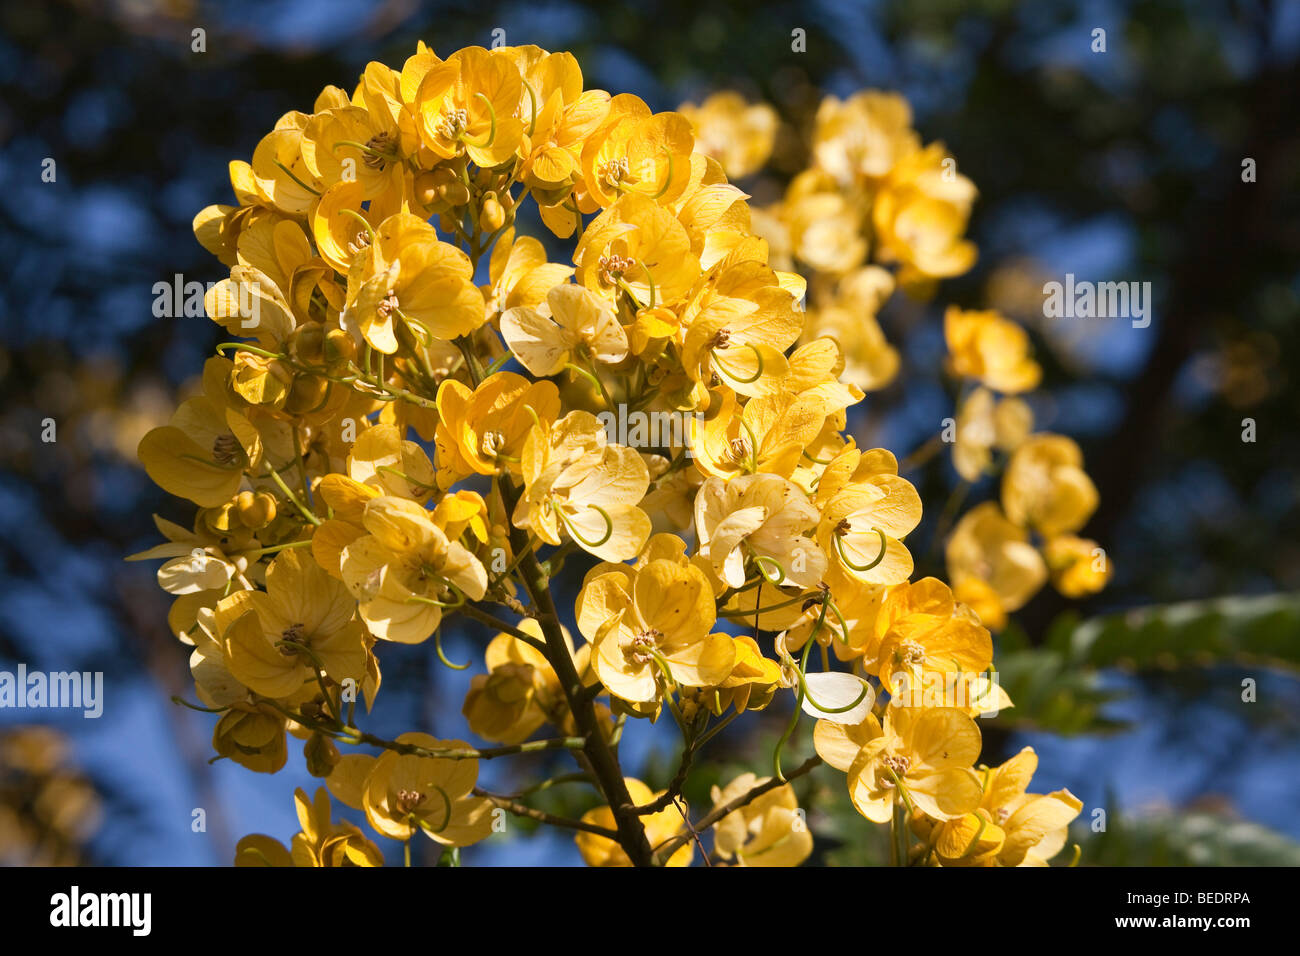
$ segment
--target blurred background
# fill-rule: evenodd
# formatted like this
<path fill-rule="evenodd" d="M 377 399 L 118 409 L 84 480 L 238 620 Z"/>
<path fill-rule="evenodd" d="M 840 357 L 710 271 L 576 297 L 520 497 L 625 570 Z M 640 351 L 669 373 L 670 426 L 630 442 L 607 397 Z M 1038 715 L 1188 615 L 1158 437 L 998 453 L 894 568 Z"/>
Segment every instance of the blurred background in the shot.
<path fill-rule="evenodd" d="M 171 695 L 193 696 L 185 650 L 169 634 L 155 567 L 121 559 L 156 542 L 151 512 L 188 524 L 193 511 L 154 488 L 134 459 L 139 437 L 165 420 L 219 338 L 208 319 L 153 317 L 155 282 L 220 280 L 223 268 L 192 239 L 190 220 L 205 204 L 230 201 L 227 161 L 247 157 L 283 111 L 309 108 L 326 83 L 351 88 L 371 58 L 399 66 L 421 38 L 442 55 L 506 30 L 506 42 L 573 51 L 590 87 L 637 93 L 658 111 L 727 87 L 775 106 L 784 123 L 769 170 L 743 184 L 759 204 L 775 199 L 805 160 L 802 143 L 820 95 L 875 87 L 905 94 L 923 138 L 943 140 L 981 191 L 969 230 L 981 253 L 972 273 L 942 284 L 934 302 L 886 307 L 880 324 L 904 355 L 899 380 L 855 409 L 849 424 L 861 445 L 885 445 L 902 458 L 931 439 L 954 403 L 943 369 L 943 306 L 997 307 L 1029 328 L 1046 381 L 1032 399 L 1038 426 L 1079 440 L 1102 500 L 1085 533 L 1105 546 L 1117 569 L 1109 588 L 1082 605 L 1044 590 L 1000 637 L 995 662 L 1017 707 L 982 725 L 990 764 L 1032 744 L 1041 758 L 1034 790 L 1069 788 L 1086 803 L 1075 833 L 1086 864 L 1300 863 L 1300 514 L 1300 383 L 1294 373 L 1300 309 L 1300 4 L 1292 2 L 971 0 L 579 3 L 562 1 L 423 3 L 413 0 L 0 2 L 0 669 L 103 671 L 104 715 L 0 710 L 0 863 L 229 864 L 240 835 L 265 832 L 285 842 L 297 830 L 292 789 L 315 789 L 297 746 L 273 777 L 210 759 L 213 717 L 174 706 Z M 446 670 L 427 647 L 384 647 L 385 697 L 365 728 L 388 737 L 414 727 L 447 737 L 466 733 L 460 707 L 470 674 Z M 1042 283 L 1070 272 L 1080 279 L 1151 281 L 1155 296 L 1153 323 L 1044 320 Z M 851 812 L 838 774 L 797 783 L 817 841 L 812 864 L 878 862 L 885 834 Z M 763 772 L 788 713 L 786 700 L 719 739 L 686 796 L 706 806 L 708 785 L 750 768 Z M 530 834 L 513 820 L 510 831 L 464 853 L 468 865 L 580 862 L 567 834 Z M 625 770 L 662 787 L 675 766 L 671 728 L 630 730 L 624 745 Z M 910 475 L 926 502 L 943 501 L 958 479 L 944 455 Z M 545 773 L 544 758 L 527 765 L 483 765 L 484 785 L 502 792 Z M 483 631 L 447 633 L 448 656 L 482 665 Z M 590 799 L 558 791 L 538 804 L 577 816 Z M 931 513 L 909 543 L 921 559 L 939 516 Z M 806 30 L 807 53 L 791 51 L 793 29 Z M 1106 53 L 1091 52 L 1095 28 L 1106 30 Z M 1242 182 L 1244 159 L 1255 159 L 1256 182 Z M 1242 442 L 1243 419 L 1255 421 L 1256 442 Z M 206 51 L 191 50 L 196 27 L 206 30 Z M 56 422 L 56 441 L 42 441 L 46 418 Z M 967 502 L 997 494 L 989 480 Z"/>

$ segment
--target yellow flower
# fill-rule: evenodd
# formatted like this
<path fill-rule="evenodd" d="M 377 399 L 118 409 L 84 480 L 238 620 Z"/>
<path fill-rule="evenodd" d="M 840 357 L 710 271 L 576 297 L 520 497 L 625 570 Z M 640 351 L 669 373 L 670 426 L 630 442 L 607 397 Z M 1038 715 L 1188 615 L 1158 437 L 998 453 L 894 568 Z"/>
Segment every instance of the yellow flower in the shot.
<path fill-rule="evenodd" d="M 251 609 L 226 630 L 225 639 L 231 673 L 256 694 L 273 699 L 294 696 L 311 680 L 317 668 L 338 684 L 349 677 L 360 685 L 364 679 L 368 655 L 363 624 L 355 620 L 356 605 L 346 588 L 319 568 L 310 558 L 297 549 L 280 552 L 266 572 L 266 591 L 252 591 L 247 601 Z"/>
<path fill-rule="evenodd" d="M 1070 535 L 1061 535 L 1048 540 L 1044 549 L 1047 566 L 1050 570 L 1052 582 L 1060 593 L 1069 598 L 1081 598 L 1098 592 L 1105 587 L 1113 572 L 1113 567 L 1106 553 L 1095 541 Z"/>
<path fill-rule="evenodd" d="M 606 561 L 621 561 L 637 556 L 652 531 L 650 517 L 637 506 L 648 488 L 649 474 L 643 458 L 632 448 L 607 442 L 604 426 L 589 412 L 572 411 L 553 425 L 540 418 L 524 445 L 520 466 L 526 487 L 512 519 L 515 526 L 530 529 L 548 544 L 561 545 L 563 531 L 586 551 Z"/>
<path fill-rule="evenodd" d="M 818 272 L 834 275 L 848 273 L 862 264 L 868 252 L 868 242 L 864 235 L 867 206 L 861 197 L 843 192 L 829 175 L 815 168 L 799 174 L 791 182 L 780 212 L 793 253 L 797 259 Z"/>
<path fill-rule="evenodd" d="M 768 791 L 749 803 L 725 816 L 715 826 L 715 852 L 724 860 L 735 860 L 735 865 L 750 867 L 792 867 L 800 865 L 812 852 L 813 840 L 804 815 L 800 812 L 793 787 L 788 783 Z M 745 773 L 734 779 L 725 788 L 711 787 L 711 797 L 715 810 L 756 787 L 769 782 L 771 778 L 758 779 L 754 773 Z"/>
<path fill-rule="evenodd" d="M 976 675 L 988 669 L 992 660 L 992 644 L 989 632 L 954 602 L 949 586 L 934 578 L 924 578 L 919 581 L 905 583 L 891 589 L 882 603 L 876 622 L 880 643 L 864 662 L 868 672 L 879 675 L 883 687 L 901 696 L 922 691 L 937 680 L 946 680 L 946 675 Z"/>
<path fill-rule="evenodd" d="M 381 111 L 374 112 L 350 105 L 316 112 L 307 123 L 302 135 L 301 147 L 303 164 L 316 180 L 331 185 L 344 181 L 355 182 L 361 186 L 365 199 L 373 199 L 395 187 L 400 190 L 402 167 L 401 136 L 392 115 Z"/>
<path fill-rule="evenodd" d="M 373 248 L 367 252 L 366 267 L 357 278 L 359 283 L 353 290 L 353 274 L 349 275 L 349 305 L 341 320 L 345 329 L 356 329 L 376 349 L 386 354 L 394 354 L 399 348 L 397 320 L 409 327 L 421 342 L 431 339 L 450 340 L 473 331 L 485 322 L 484 298 L 473 282 L 473 271 L 468 257 L 457 248 L 439 240 L 433 227 L 413 215 L 402 213 L 385 220 L 377 230 Z"/>
<path fill-rule="evenodd" d="M 946 545 L 946 560 L 949 576 L 955 589 L 971 578 L 982 580 L 991 587 L 1002 610 L 1006 612 L 1016 611 L 1035 595 L 1046 581 L 1047 569 L 1040 554 L 1028 540 L 1028 535 L 1022 528 L 1006 519 L 996 502 L 983 502 L 970 510 L 958 523 Z"/>
<path fill-rule="evenodd" d="M 1028 438 L 1014 453 L 1003 476 L 1001 494 L 1003 509 L 1008 519 L 1020 526 L 1034 528 L 1048 538 L 1076 531 L 1086 523 L 1098 505 L 1098 492 L 1083 468 L 1083 455 L 1077 444 L 1069 437 L 1048 433 L 1041 433 Z"/>
<path fill-rule="evenodd" d="M 632 863 L 618 843 L 606 837 L 580 830 L 575 836 L 575 841 L 585 864 L 594 867 L 630 867 Z M 652 848 L 678 835 L 683 829 L 684 820 L 681 809 L 671 804 L 663 810 L 639 818 L 645 829 L 647 838 Z M 664 793 L 655 793 L 641 781 L 633 778 L 625 778 L 627 789 L 634 804 L 639 806 L 651 803 Z M 615 825 L 613 811 L 607 806 L 600 806 L 585 813 L 581 819 L 584 823 L 614 829 Z M 694 843 L 689 841 L 672 854 L 665 864 L 669 867 L 688 867 L 694 858 Z"/>
<path fill-rule="evenodd" d="M 589 224 L 573 252 L 577 281 L 582 286 L 606 298 L 617 300 L 621 294 L 633 297 L 639 309 L 672 304 L 684 297 L 700 275 L 699 261 L 692 251 L 690 238 L 682 224 L 668 210 L 641 195 L 628 194 L 614 202 Z"/>
<path fill-rule="evenodd" d="M 1028 436 L 1033 424 L 1032 411 L 1024 401 L 1018 398 L 1005 398 L 996 402 L 991 392 L 980 386 L 962 404 L 956 417 L 953 450 L 953 465 L 960 476 L 967 481 L 976 481 L 992 465 L 992 449 L 1011 452 Z"/>
<path fill-rule="evenodd" d="M 843 354 L 844 366 L 841 378 L 864 391 L 878 390 L 887 386 L 896 376 L 900 361 L 899 353 L 886 339 L 875 316 L 894 291 L 895 281 L 891 273 L 878 266 L 871 265 L 854 270 L 838 281 L 833 301 L 809 310 L 801 341 L 810 342 L 823 337 L 833 340 Z"/>
<path fill-rule="evenodd" d="M 650 561 L 640 569 L 624 568 L 598 575 L 586 581 L 577 601 L 578 628 L 592 645 L 592 663 L 596 674 L 613 695 L 631 703 L 650 703 L 660 697 L 660 678 L 693 687 L 717 684 L 726 678 L 733 667 L 735 651 L 727 635 L 709 633 L 717 617 L 712 588 L 700 569 L 663 558 Z"/>
<path fill-rule="evenodd" d="M 360 614 L 375 637 L 405 643 L 417 643 L 426 639 L 439 626 L 444 608 L 458 606 L 463 600 L 481 600 L 487 588 L 487 573 L 480 561 L 457 541 L 452 541 L 434 522 L 428 511 L 414 502 L 390 496 L 380 496 L 367 502 L 361 522 L 368 533 L 343 548 L 340 565 L 343 581 L 360 604 Z"/>
<path fill-rule="evenodd" d="M 929 289 L 935 279 L 958 276 L 972 268 L 977 256 L 975 244 L 963 238 L 976 190 L 969 179 L 955 172 L 955 163 L 939 143 L 903 157 L 890 172 L 874 198 L 872 221 L 879 244 L 877 259 L 900 262 L 898 281 L 905 288 Z"/>
<path fill-rule="evenodd" d="M 506 161 L 519 149 L 525 126 L 517 116 L 523 91 L 518 69 L 507 52 L 500 50 L 489 51 L 479 47 L 469 47 L 432 66 L 420 81 L 415 106 L 422 143 L 437 157 L 450 160 L 466 154 L 479 167 L 495 167 Z"/>
<path fill-rule="evenodd" d="M 875 823 L 888 822 L 896 799 L 936 820 L 950 819 L 974 809 L 981 796 L 979 779 L 971 768 L 981 749 L 981 734 L 973 719 L 956 708 L 892 707 L 886 711 L 883 726 L 873 714 L 857 725 L 843 725 L 820 719 L 813 734 L 817 752 L 829 765 L 846 772 L 851 799 L 858 812 Z"/>
<path fill-rule="evenodd" d="M 478 760 L 400 753 L 389 749 L 378 756 L 350 755 L 342 759 L 328 779 L 329 791 L 345 804 L 364 811 L 371 826 L 382 835 L 405 842 L 419 831 L 441 845 L 461 847 L 476 843 L 490 835 L 493 821 L 491 801 L 472 794 L 478 776 Z M 474 749 L 462 740 L 441 740 L 424 733 L 410 732 L 398 736 L 396 743 L 429 751 L 468 751 Z"/>
<path fill-rule="evenodd" d="M 945 335 L 950 355 L 950 369 L 958 376 L 973 378 L 998 392 L 1017 393 L 1035 389 L 1041 378 L 1041 368 L 1029 355 L 1029 337 L 1023 328 L 994 311 L 965 311 L 953 306 L 946 311 L 944 322 Z"/>
<path fill-rule="evenodd" d="M 204 368 L 204 394 L 184 401 L 172 416 L 169 424 L 152 430 L 141 439 L 137 453 L 151 479 L 169 493 L 186 498 L 203 507 L 218 507 L 228 502 L 240 488 L 245 470 L 258 469 L 263 462 L 264 452 L 261 432 L 229 403 L 223 382 L 234 365 L 226 359 L 211 358 Z"/>
<path fill-rule="evenodd" d="M 439 470 L 447 469 L 455 479 L 473 472 L 488 475 L 506 473 L 519 474 L 523 447 L 536 421 L 554 421 L 559 417 L 560 399 L 555 385 L 548 381 L 535 382 L 511 372 L 498 372 L 488 377 L 473 391 L 455 380 L 444 381 L 438 392 L 437 404 L 441 420 L 438 428 Z"/>
<path fill-rule="evenodd" d="M 567 704 L 558 678 L 546 657 L 536 648 L 509 634 L 500 633 L 489 643 L 485 656 L 489 673 L 474 676 L 462 710 L 474 732 L 485 739 L 507 745 L 519 744 L 545 723 L 559 724 L 567 718 Z M 541 626 L 534 618 L 526 618 L 518 624 L 519 629 L 537 638 L 542 639 Z M 567 629 L 562 629 L 567 643 L 569 638 Z"/>
<path fill-rule="evenodd" d="M 512 226 L 503 234 L 493 249 L 489 265 L 489 290 L 487 312 L 494 315 L 518 308 L 538 308 L 545 301 L 549 290 L 567 281 L 574 271 L 572 267 L 547 261 L 546 250 L 537 239 L 528 236 L 516 237 Z"/>
<path fill-rule="evenodd" d="M 249 174 L 243 182 L 261 202 L 291 216 L 303 216 L 310 210 L 324 186 L 308 169 L 302 155 L 302 133 L 310 117 L 296 110 L 281 117 L 273 131 L 261 139 L 254 151 L 250 168 L 245 166 Z M 232 180 L 236 174 L 232 167 Z"/>
<path fill-rule="evenodd" d="M 818 166 L 842 185 L 849 185 L 860 179 L 871 181 L 880 180 L 892 170 L 899 159 L 919 149 L 919 137 L 913 129 L 911 109 L 905 98 L 898 94 L 866 89 L 842 101 L 833 96 L 824 97 L 817 111 L 812 146 L 813 156 Z"/>
<path fill-rule="evenodd" d="M 632 94 L 618 94 L 610 100 L 607 114 L 602 124 L 588 136 L 581 153 L 581 165 L 587 192 L 602 206 L 607 207 L 617 202 L 621 196 L 636 195 L 657 203 L 669 204 L 678 198 L 689 181 L 694 140 L 689 120 L 680 114 L 671 112 L 652 114 L 644 102 Z"/>
<path fill-rule="evenodd" d="M 310 801 L 302 788 L 295 789 L 295 804 L 302 830 L 291 839 L 292 851 L 286 851 L 283 845 L 269 837 L 257 834 L 244 837 L 236 844 L 235 866 L 356 867 L 377 867 L 383 865 L 383 855 L 377 846 L 365 836 L 359 828 L 347 821 L 333 822 L 330 801 L 324 787 L 317 789 L 314 800 Z"/>
<path fill-rule="evenodd" d="M 894 474 L 880 473 L 844 485 L 824 502 L 818 530 L 818 541 L 838 571 L 865 584 L 895 584 L 905 580 L 912 574 L 913 564 L 911 554 L 901 540 L 917 526 L 921 517 L 921 500 L 911 483 Z"/>
<path fill-rule="evenodd" d="M 689 102 L 679 107 L 679 112 L 688 119 L 694 129 L 696 149 L 719 161 L 729 179 L 740 179 L 760 170 L 771 154 L 778 125 L 777 113 L 767 104 L 748 104 L 740 94 L 729 91 L 712 93 L 698 106 Z"/>
<path fill-rule="evenodd" d="M 214 727 L 213 746 L 217 753 L 255 772 L 274 773 L 283 767 L 287 759 L 287 746 L 285 736 L 285 719 L 268 705 L 235 700 Z"/>
<path fill-rule="evenodd" d="M 801 490 L 791 482 L 773 474 L 751 474 L 725 481 L 711 477 L 703 483 L 695 499 L 695 519 L 700 556 L 730 588 L 742 588 L 748 577 L 746 568 L 751 559 L 764 578 L 776 584 L 812 588 L 821 581 L 827 566 L 826 556 L 814 542 L 802 534 L 817 523 L 818 513 Z"/>
<path fill-rule="evenodd" d="M 921 824 L 922 836 L 934 845 L 939 862 L 945 866 L 1043 866 L 1064 847 L 1070 823 L 1082 809 L 1082 802 L 1065 789 L 1046 795 L 1030 794 L 1026 791 L 1037 765 L 1037 757 L 1032 748 L 1027 747 L 999 767 L 982 770 L 982 795 L 978 808 L 962 816 L 941 823 L 931 833 Z"/>
<path fill-rule="evenodd" d="M 544 310 L 524 307 L 511 308 L 503 314 L 500 321 L 502 335 L 514 355 L 527 370 L 539 377 L 555 375 L 577 359 L 607 365 L 617 364 L 628 356 L 628 339 L 608 301 L 579 286 L 565 284 L 554 286 L 547 295 Z"/>

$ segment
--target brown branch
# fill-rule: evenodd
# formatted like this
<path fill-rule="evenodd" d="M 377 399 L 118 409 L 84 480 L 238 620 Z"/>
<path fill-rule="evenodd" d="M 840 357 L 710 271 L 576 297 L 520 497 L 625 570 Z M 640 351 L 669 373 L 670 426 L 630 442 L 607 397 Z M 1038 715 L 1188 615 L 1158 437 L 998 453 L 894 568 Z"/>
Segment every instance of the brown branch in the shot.
<path fill-rule="evenodd" d="M 821 756 L 813 756 L 787 775 L 784 782 L 774 777 L 713 810 L 691 829 L 695 832 L 704 831 L 734 811 L 747 805 L 762 795 L 812 771 L 823 763 Z M 658 846 L 654 853 L 655 861 L 660 864 L 670 858 L 674 852 L 692 839 L 690 833 L 674 837 Z"/>
<path fill-rule="evenodd" d="M 578 820 L 556 816 L 527 806 L 505 797 L 491 793 L 476 786 L 473 790 L 474 795 L 488 799 L 496 806 L 506 810 L 514 815 L 565 828 L 588 832 L 614 840 L 618 840 L 618 833 L 614 830 Z"/>

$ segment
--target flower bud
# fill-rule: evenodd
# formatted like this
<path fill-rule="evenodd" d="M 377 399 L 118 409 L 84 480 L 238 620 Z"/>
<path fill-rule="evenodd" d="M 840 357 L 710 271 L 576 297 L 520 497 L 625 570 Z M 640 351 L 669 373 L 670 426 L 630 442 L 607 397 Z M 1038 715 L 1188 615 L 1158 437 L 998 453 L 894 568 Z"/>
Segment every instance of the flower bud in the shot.
<path fill-rule="evenodd" d="M 242 492 L 235 498 L 235 509 L 242 524 L 251 530 L 261 529 L 271 522 L 276 517 L 276 509 L 275 498 L 267 492 L 252 492 L 247 490 Z"/>
<path fill-rule="evenodd" d="M 325 337 L 323 351 L 324 359 L 330 366 L 347 362 L 356 357 L 357 349 L 355 341 L 349 333 L 341 329 L 332 329 Z"/>
<path fill-rule="evenodd" d="M 302 364 L 311 365 L 321 364 L 324 354 L 325 331 L 323 326 L 316 322 L 308 322 L 294 331 L 289 338 L 289 353 L 294 360 Z"/>
<path fill-rule="evenodd" d="M 470 194 L 468 189 L 462 182 L 454 181 L 438 188 L 438 197 L 450 207 L 457 207 L 465 205 L 470 200 Z"/>
<path fill-rule="evenodd" d="M 308 771 L 312 776 L 320 778 L 327 778 L 331 773 L 340 760 L 340 754 L 335 744 L 327 737 L 319 733 L 313 733 L 304 744 L 304 754 Z"/>
<path fill-rule="evenodd" d="M 489 192 L 485 197 L 480 210 L 479 219 L 479 226 L 482 231 L 490 233 L 499 229 L 505 224 L 505 211 L 493 193 Z"/>
<path fill-rule="evenodd" d="M 304 374 L 295 378 L 284 407 L 291 414 L 303 414 L 317 409 L 325 402 L 330 383 L 320 376 Z"/>

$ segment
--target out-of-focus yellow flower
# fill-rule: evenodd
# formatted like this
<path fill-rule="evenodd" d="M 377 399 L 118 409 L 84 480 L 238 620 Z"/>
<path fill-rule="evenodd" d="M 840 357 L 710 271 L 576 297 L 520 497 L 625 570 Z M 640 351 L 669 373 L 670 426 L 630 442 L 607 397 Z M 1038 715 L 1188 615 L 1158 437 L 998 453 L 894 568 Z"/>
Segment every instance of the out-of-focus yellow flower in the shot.
<path fill-rule="evenodd" d="M 897 373 L 900 361 L 899 353 L 887 340 L 876 318 L 878 312 L 895 290 L 895 279 L 882 267 L 872 265 L 856 269 L 838 281 L 832 300 L 809 310 L 802 340 L 806 342 L 823 337 L 830 338 L 839 346 L 844 358 L 842 379 L 865 391 L 877 390 L 890 385 Z"/>
<path fill-rule="evenodd" d="M 736 860 L 734 865 L 752 867 L 792 867 L 800 865 L 812 853 L 813 839 L 804 816 L 799 809 L 793 788 L 789 783 L 771 790 L 722 818 L 715 826 L 715 852 L 726 861 Z M 771 778 L 758 779 L 754 773 L 745 773 L 731 781 L 725 788 L 712 787 L 711 794 L 715 810 L 756 787 L 767 783 Z"/>
<path fill-rule="evenodd" d="M 1098 592 L 1105 587 L 1113 573 L 1113 567 L 1106 553 L 1095 541 L 1070 535 L 1060 535 L 1050 539 L 1045 545 L 1044 554 L 1053 584 L 1062 595 L 1071 598 L 1081 598 Z"/>
<path fill-rule="evenodd" d="M 736 655 L 728 635 L 709 633 L 717 617 L 712 588 L 702 572 L 694 566 L 657 558 L 639 569 L 626 568 L 601 574 L 586 581 L 577 601 L 578 626 L 592 646 L 592 662 L 595 673 L 612 694 L 631 703 L 648 703 L 659 699 L 662 681 L 693 687 L 716 685 L 729 675 Z"/>
<path fill-rule="evenodd" d="M 859 725 L 843 725 L 820 719 L 813 734 L 817 752 L 829 765 L 846 772 L 851 800 L 861 815 L 878 824 L 889 821 L 896 798 L 936 820 L 947 820 L 974 809 L 982 796 L 978 778 L 971 768 L 981 749 L 981 734 L 973 719 L 956 708 L 893 707 L 887 709 L 883 726 L 873 714 Z"/>
<path fill-rule="evenodd" d="M 679 106 L 679 112 L 689 120 L 694 130 L 696 148 L 719 162 L 729 179 L 739 179 L 758 171 L 766 162 L 772 151 L 778 126 L 778 118 L 775 111 L 765 103 L 749 104 L 738 92 L 720 91 L 710 95 L 698 106 L 689 102 Z"/>
<path fill-rule="evenodd" d="M 868 208 L 859 196 L 843 192 L 829 175 L 814 168 L 801 173 L 792 180 L 781 210 L 781 215 L 787 230 L 792 251 L 796 258 L 819 272 L 834 275 L 847 273 L 861 265 L 865 259 L 869 248 L 864 233 L 864 226 Z"/>
<path fill-rule="evenodd" d="M 890 172 L 875 195 L 871 215 L 878 243 L 877 258 L 882 261 L 900 263 L 899 282 L 905 288 L 928 290 L 934 280 L 959 275 L 969 270 L 977 258 L 976 245 L 963 237 L 976 191 L 971 180 L 955 171 L 955 162 L 937 142 L 903 157 Z"/>
<path fill-rule="evenodd" d="M 1007 519 L 996 502 L 983 502 L 965 514 L 954 530 L 946 545 L 946 560 L 949 575 L 955 589 L 971 578 L 985 581 L 992 589 L 1002 610 L 1006 612 L 1016 611 L 1038 592 L 1047 579 L 1047 569 L 1038 551 L 1028 540 L 1027 532 Z"/>
<path fill-rule="evenodd" d="M 953 450 L 953 464 L 959 475 L 967 481 L 976 481 L 992 464 L 992 449 L 1011 452 L 1021 444 L 1031 431 L 1033 423 L 1032 411 L 1022 399 L 1011 397 L 996 401 L 988 389 L 979 387 L 962 403 L 956 417 Z"/>
<path fill-rule="evenodd" d="M 1041 433 L 1028 438 L 1014 453 L 1003 476 L 1001 495 L 1004 512 L 1011 521 L 1021 526 L 1033 528 L 1049 538 L 1076 531 L 1086 523 L 1098 505 L 1098 493 L 1092 481 L 1083 469 L 1083 455 L 1077 444 L 1069 437 L 1048 433 Z"/>
<path fill-rule="evenodd" d="M 594 867 L 628 867 L 633 864 L 618 843 L 606 837 L 580 830 L 575 836 L 575 841 L 585 864 Z M 648 842 L 654 847 L 678 835 L 684 828 L 683 811 L 671 804 L 664 809 L 641 817 Z M 633 778 L 624 778 L 631 799 L 637 806 L 651 803 L 664 793 L 655 793 L 641 781 Z M 582 817 L 583 822 L 612 829 L 616 826 L 613 812 L 607 805 L 588 810 Z M 694 843 L 689 841 L 672 854 L 664 865 L 670 867 L 688 867 L 694 858 Z"/>
<path fill-rule="evenodd" d="M 1023 328 L 994 311 L 968 311 L 952 306 L 946 311 L 944 322 L 945 335 L 950 355 L 949 365 L 954 375 L 972 378 L 997 391 L 1005 393 L 1018 393 L 1035 389 L 1041 380 L 1041 367 L 1030 357 L 1029 337 Z"/>
<path fill-rule="evenodd" d="M 831 175 L 838 184 L 849 185 L 860 180 L 875 182 L 886 176 L 902 158 L 918 150 L 920 145 L 919 135 L 912 129 L 911 107 L 902 95 L 866 89 L 843 101 L 831 95 L 823 99 L 817 111 L 812 145 L 813 155 L 818 167 Z"/>

